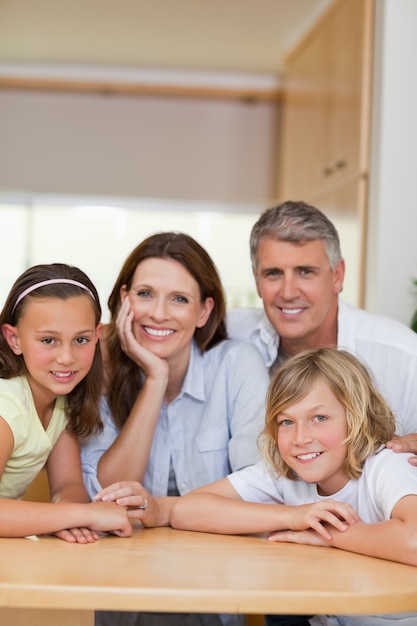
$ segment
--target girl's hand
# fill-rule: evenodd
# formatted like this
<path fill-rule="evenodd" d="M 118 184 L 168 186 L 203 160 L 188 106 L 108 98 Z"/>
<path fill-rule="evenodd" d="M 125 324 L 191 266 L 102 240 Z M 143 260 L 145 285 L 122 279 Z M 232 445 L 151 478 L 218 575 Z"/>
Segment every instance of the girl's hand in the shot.
<path fill-rule="evenodd" d="M 279 531 L 269 534 L 269 541 L 274 542 L 285 542 L 316 546 L 327 546 L 329 545 L 317 531 L 309 530 L 299 531 L 287 530 Z"/>
<path fill-rule="evenodd" d="M 133 324 L 134 314 L 130 306 L 130 302 L 127 296 L 122 304 L 116 319 L 116 327 L 122 349 L 128 357 L 143 369 L 146 377 L 158 377 L 162 376 L 167 377 L 169 369 L 168 363 L 143 347 L 136 339 L 133 332 Z"/>
<path fill-rule="evenodd" d="M 99 535 L 95 532 L 87 528 L 73 528 L 71 529 L 67 529 L 54 533 L 57 537 L 65 541 L 72 543 L 78 543 L 82 544 L 93 543 L 99 539 Z"/>
<path fill-rule="evenodd" d="M 132 533 L 132 529 L 126 509 L 112 502 L 76 504 L 73 506 L 82 507 L 79 511 L 84 511 L 83 517 L 88 524 L 84 527 L 64 529 L 53 534 L 69 543 L 82 543 L 80 544 L 92 543 L 98 540 L 100 532 L 111 533 L 121 537 L 130 537 Z"/>
<path fill-rule="evenodd" d="M 89 515 L 92 515 L 92 519 L 88 525 L 89 529 L 94 532 L 109 532 L 121 537 L 130 537 L 132 534 L 132 528 L 128 516 L 126 508 L 118 506 L 118 505 L 112 502 L 93 502 L 86 505 L 86 506 L 90 507 Z"/>
<path fill-rule="evenodd" d="M 139 482 L 133 481 L 121 481 L 113 484 L 97 493 L 93 500 L 98 501 L 109 502 L 114 501 L 119 505 L 128 509 L 128 517 L 131 519 L 137 519 L 146 527 L 153 527 L 167 524 L 167 520 L 161 507 L 159 499 L 152 496 L 149 493 Z M 163 500 L 172 500 L 166 498 Z"/>
<path fill-rule="evenodd" d="M 359 521 L 359 517 L 357 513 L 351 505 L 330 499 L 320 502 L 292 507 L 289 526 L 294 531 L 301 531 L 311 529 L 315 531 L 325 540 L 330 541 L 332 536 L 327 526 L 333 527 L 342 532 L 346 531 L 351 525 Z"/>

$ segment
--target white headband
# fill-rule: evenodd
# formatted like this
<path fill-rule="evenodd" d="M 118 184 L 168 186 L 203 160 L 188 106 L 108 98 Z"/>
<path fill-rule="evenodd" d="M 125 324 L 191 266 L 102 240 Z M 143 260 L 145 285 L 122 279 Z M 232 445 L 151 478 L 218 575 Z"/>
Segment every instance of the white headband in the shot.
<path fill-rule="evenodd" d="M 55 284 L 71 284 L 79 287 L 83 289 L 89 293 L 94 300 L 96 299 L 93 293 L 88 287 L 81 283 L 77 281 L 70 279 L 60 278 L 55 279 L 51 279 L 36 283 L 32 285 L 22 292 L 18 297 L 13 307 L 11 315 L 13 315 L 16 308 L 23 298 L 33 291 L 44 286 Z"/>

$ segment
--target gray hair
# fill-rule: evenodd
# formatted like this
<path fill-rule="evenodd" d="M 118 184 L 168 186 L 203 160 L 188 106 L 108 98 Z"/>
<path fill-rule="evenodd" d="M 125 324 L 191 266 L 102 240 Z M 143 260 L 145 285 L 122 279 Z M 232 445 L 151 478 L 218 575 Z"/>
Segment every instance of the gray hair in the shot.
<path fill-rule="evenodd" d="M 301 244 L 307 242 L 319 240 L 323 242 L 332 271 L 342 258 L 338 232 L 333 224 L 320 210 L 301 201 L 288 201 L 264 211 L 252 229 L 250 237 L 250 251 L 253 270 L 257 270 L 257 253 L 261 240 L 267 238 Z"/>

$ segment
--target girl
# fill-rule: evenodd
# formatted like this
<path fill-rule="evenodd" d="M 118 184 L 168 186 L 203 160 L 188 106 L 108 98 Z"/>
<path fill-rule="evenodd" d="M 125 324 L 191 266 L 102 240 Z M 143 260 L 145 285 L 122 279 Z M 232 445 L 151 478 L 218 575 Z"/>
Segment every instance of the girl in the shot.
<path fill-rule="evenodd" d="M 123 507 L 90 504 L 83 484 L 77 436 L 86 436 L 99 425 L 98 400 L 101 389 L 102 365 L 99 343 L 101 309 L 95 287 L 80 269 L 62 264 L 33 266 L 23 273 L 12 287 L 0 316 L 1 333 L 0 340 L 0 537 L 22 537 L 33 534 L 54 533 L 68 542 L 90 543 L 98 538 L 97 531 L 111 531 L 122 536 L 129 536 L 132 530 Z M 20 500 L 26 489 L 45 464 L 53 503 L 26 502 Z"/>
<path fill-rule="evenodd" d="M 262 438 L 265 460 L 191 493 L 182 498 L 156 500 L 148 498 L 149 508 L 134 513 L 146 525 L 160 525 L 170 523 L 175 528 L 223 533 L 271 532 L 270 541 L 286 541 L 333 547 L 417 566 L 417 473 L 408 462 L 409 454 L 397 454 L 383 446 L 392 437 L 395 429 L 394 416 L 375 387 L 365 367 L 349 353 L 331 347 L 304 352 L 292 357 L 278 369 L 271 382 L 267 398 L 266 423 Z M 360 617 L 356 616 L 315 616 L 310 624 L 417 624 L 417 615 L 407 615 Z M 139 485 L 127 484 L 116 499 L 122 505 L 140 505 L 146 494 Z"/>

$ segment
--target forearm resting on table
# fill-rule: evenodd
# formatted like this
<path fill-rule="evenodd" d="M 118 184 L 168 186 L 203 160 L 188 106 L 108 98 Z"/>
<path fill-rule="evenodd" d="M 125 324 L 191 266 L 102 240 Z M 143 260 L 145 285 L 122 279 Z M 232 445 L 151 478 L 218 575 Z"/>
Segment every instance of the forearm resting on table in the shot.
<path fill-rule="evenodd" d="M 0 537 L 24 537 L 28 535 L 49 534 L 62 530 L 82 526 L 88 527 L 93 518 L 89 519 L 90 505 L 82 503 L 68 503 L 64 502 L 54 503 L 44 503 L 5 499 L 0 499 Z"/>
<path fill-rule="evenodd" d="M 329 542 L 330 546 L 365 555 L 403 563 L 410 565 L 417 566 L 417 528 L 398 519 L 394 519 L 372 524 L 359 522 L 351 527 L 344 533 L 331 529 L 332 538 Z"/>
<path fill-rule="evenodd" d="M 194 493 L 178 498 L 171 507 L 170 524 L 173 528 L 225 534 L 239 534 L 268 532 L 285 528 L 289 528 L 289 521 L 287 517 L 287 512 L 290 507 L 282 505 L 251 503 L 240 500 L 233 500 L 219 495 L 204 493 Z"/>

